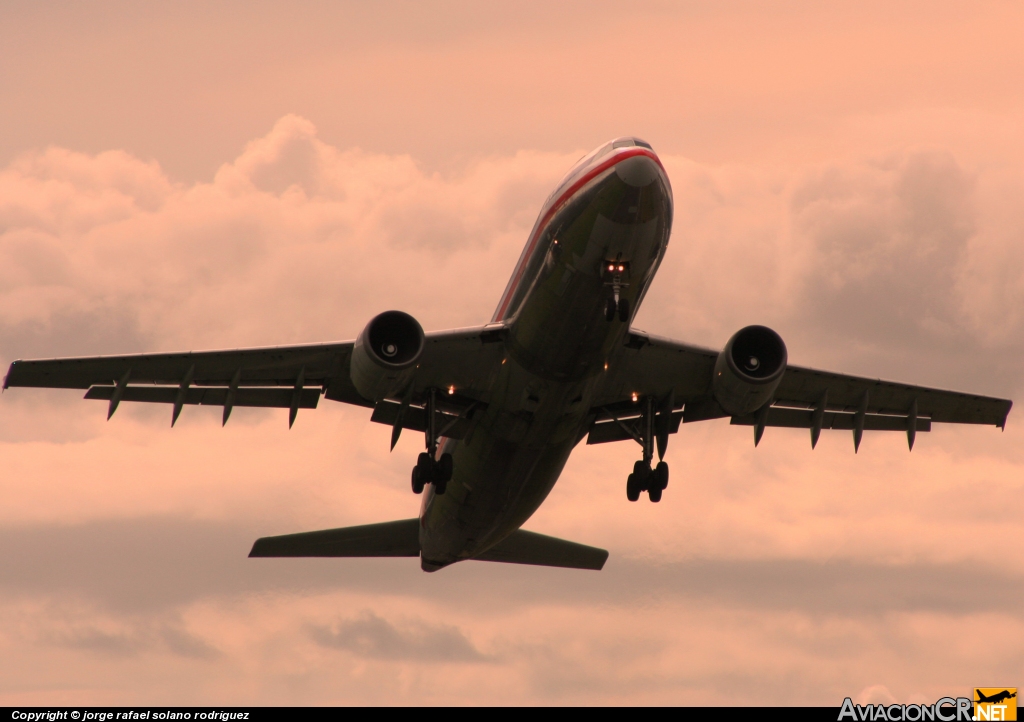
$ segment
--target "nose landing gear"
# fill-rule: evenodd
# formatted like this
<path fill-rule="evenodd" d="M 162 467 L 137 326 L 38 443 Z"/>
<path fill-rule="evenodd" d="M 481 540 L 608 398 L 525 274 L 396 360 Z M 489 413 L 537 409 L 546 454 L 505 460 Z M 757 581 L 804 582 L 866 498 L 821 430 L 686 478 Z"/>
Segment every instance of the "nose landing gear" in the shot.
<path fill-rule="evenodd" d="M 427 451 L 420 453 L 411 475 L 411 481 L 412 489 L 415 494 L 421 494 L 426 484 L 433 484 L 435 495 L 444 495 L 447 484 L 452 477 L 453 469 L 453 461 L 450 453 L 442 453 L 438 458 L 437 451 L 436 412 L 436 389 L 431 389 L 427 398 L 426 411 L 427 418 L 425 431 Z"/>
<path fill-rule="evenodd" d="M 624 323 L 628 321 L 629 317 L 630 307 L 628 299 L 621 297 L 621 291 L 630 285 L 622 280 L 629 275 L 629 262 L 617 259 L 612 261 L 605 261 L 602 267 L 602 275 L 605 279 L 605 285 L 610 287 L 611 293 L 606 302 L 605 311 L 606 320 L 610 322 L 618 315 L 620 321 Z"/>

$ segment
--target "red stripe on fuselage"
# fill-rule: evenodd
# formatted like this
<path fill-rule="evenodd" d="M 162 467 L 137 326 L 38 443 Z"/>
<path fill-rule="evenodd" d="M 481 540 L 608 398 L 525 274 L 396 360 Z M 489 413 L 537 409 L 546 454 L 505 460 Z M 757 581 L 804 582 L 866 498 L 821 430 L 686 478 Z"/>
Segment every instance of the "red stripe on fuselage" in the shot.
<path fill-rule="evenodd" d="M 612 156 L 585 173 L 551 204 L 529 240 L 527 250 L 522 256 L 518 265 L 513 274 L 513 281 L 500 303 L 492 322 L 502 321 L 508 306 L 519 286 L 525 269 L 539 239 L 547 225 L 556 212 L 578 191 L 597 176 L 625 159 L 641 155 L 651 158 L 665 172 L 664 167 L 657 156 L 653 151 L 640 147 L 626 147 L 613 152 Z"/>

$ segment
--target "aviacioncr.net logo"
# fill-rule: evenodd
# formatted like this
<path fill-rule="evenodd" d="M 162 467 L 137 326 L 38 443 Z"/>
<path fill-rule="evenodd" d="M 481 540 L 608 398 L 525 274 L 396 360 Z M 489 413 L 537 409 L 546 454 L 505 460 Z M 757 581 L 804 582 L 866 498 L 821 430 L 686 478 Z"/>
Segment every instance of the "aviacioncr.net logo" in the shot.
<path fill-rule="evenodd" d="M 887 706 L 881 704 L 855 705 L 848 696 L 843 702 L 837 722 L 848 720 L 855 722 L 973 722 L 971 698 L 962 697 L 958 698 L 944 697 L 930 705 L 918 704 L 892 704 Z"/>

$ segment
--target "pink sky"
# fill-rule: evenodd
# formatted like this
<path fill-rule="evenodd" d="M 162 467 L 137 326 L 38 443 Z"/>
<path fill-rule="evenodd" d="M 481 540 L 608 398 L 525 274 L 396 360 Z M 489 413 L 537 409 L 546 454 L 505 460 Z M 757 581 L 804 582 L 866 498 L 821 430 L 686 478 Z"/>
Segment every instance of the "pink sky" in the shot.
<path fill-rule="evenodd" d="M 518 4 L 500 9 L 454 3 L 302 4 L 4 4 L 0 20 L 0 364 L 27 357 L 212 348 L 349 339 L 378 311 L 400 307 L 432 330 L 488 320 L 544 198 L 580 154 L 616 135 L 640 134 L 663 156 L 677 208 L 670 250 L 635 325 L 653 333 L 718 347 L 741 325 L 764 322 L 783 334 L 792 362 L 1021 400 L 1024 351 L 1024 11 L 1017 4 L 819 3 Z M 578 448 L 552 495 L 526 528 L 604 547 L 612 556 L 600 574 L 468 563 L 425 576 L 414 560 L 246 560 L 255 536 L 411 517 L 419 504 L 407 487 L 416 434 L 388 453 L 389 428 L 368 423 L 368 411 L 324 402 L 288 431 L 286 414 L 238 409 L 224 430 L 215 409 L 187 409 L 172 432 L 169 409 L 124 404 L 113 419 L 76 393 L 11 389 L 0 400 L 0 704 L 95 703 L 118 704 L 597 703 L 838 705 L 842 699 L 920 701 L 1023 680 L 1024 529 L 1017 510 L 1024 483 L 1024 427 L 1012 412 L 1006 429 L 937 427 L 908 454 L 903 435 L 868 434 L 857 456 L 847 433 L 827 432 L 812 454 L 806 432 L 770 429 L 755 451 L 749 428 L 713 422 L 685 427 L 668 446 L 674 478 L 661 505 L 626 502 L 623 481 L 637 451 L 625 444 Z"/>

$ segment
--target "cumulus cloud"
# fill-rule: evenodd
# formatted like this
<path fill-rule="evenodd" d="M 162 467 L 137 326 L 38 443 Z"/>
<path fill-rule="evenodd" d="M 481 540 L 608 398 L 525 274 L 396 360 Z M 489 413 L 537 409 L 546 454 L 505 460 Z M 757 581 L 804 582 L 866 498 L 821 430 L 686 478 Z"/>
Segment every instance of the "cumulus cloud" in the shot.
<path fill-rule="evenodd" d="M 1019 314 L 1024 266 L 1020 252 L 1020 215 L 1013 200 L 1024 194 L 1024 176 L 980 171 L 978 157 L 965 162 L 946 151 L 907 149 L 886 155 L 782 169 L 708 167 L 669 157 L 677 206 L 672 246 L 639 321 L 718 345 L 743 324 L 762 321 L 779 329 L 790 344 L 791 362 L 1003 396 L 1016 392 L 1024 380 L 1015 361 L 1024 351 L 1024 329 Z"/>
<path fill-rule="evenodd" d="M 89 156 L 53 148 L 19 158 L 0 173 L 0 239 L 3 357 L 94 352 L 101 343 L 107 352 L 212 345 L 275 343 L 352 336 L 383 303 L 417 310 L 428 324 L 468 323 L 487 318 L 500 293 L 506 273 L 545 193 L 571 161 L 561 155 L 528 153 L 482 161 L 451 177 L 423 173 L 409 157 L 338 150 L 318 140 L 311 122 L 290 115 L 219 170 L 212 183 L 172 184 L 153 163 L 143 163 L 121 152 Z M 457 299 L 436 293 L 439 286 L 459 289 Z"/>

